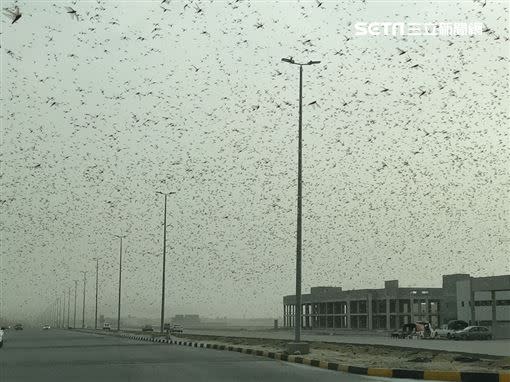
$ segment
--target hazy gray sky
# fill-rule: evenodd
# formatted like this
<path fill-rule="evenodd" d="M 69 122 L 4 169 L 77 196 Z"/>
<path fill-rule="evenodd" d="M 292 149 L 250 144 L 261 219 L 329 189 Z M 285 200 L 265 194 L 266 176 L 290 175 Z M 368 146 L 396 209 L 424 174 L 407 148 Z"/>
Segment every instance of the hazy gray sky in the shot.
<path fill-rule="evenodd" d="M 159 1 L 52 1 L 2 2 L 3 8 L 18 5 L 23 17 L 14 24 L 5 16 L 1 21 L 2 141 L 2 168 L 1 315 L 26 317 L 38 314 L 87 270 L 87 312 L 92 312 L 95 256 L 100 257 L 100 313 L 115 315 L 118 271 L 118 240 L 111 235 L 126 232 L 123 287 L 123 315 L 158 315 L 160 305 L 163 201 L 154 191 L 178 191 L 169 200 L 167 314 L 186 313 L 242 317 L 281 315 L 282 296 L 294 292 L 298 68 L 281 62 L 281 57 L 323 61 L 304 70 L 304 211 L 303 288 L 328 284 L 345 288 L 382 287 L 385 280 L 398 278 L 403 285 L 440 286 L 441 274 L 465 272 L 478 276 L 509 273 L 508 190 L 508 2 L 498 2 L 400 2 L 324 1 L 320 8 L 315 1 L 171 2 L 162 9 Z M 490 29 L 479 36 L 356 37 L 353 25 L 357 21 L 482 22 Z M 79 22 L 66 13 L 65 5 L 75 8 Z"/>

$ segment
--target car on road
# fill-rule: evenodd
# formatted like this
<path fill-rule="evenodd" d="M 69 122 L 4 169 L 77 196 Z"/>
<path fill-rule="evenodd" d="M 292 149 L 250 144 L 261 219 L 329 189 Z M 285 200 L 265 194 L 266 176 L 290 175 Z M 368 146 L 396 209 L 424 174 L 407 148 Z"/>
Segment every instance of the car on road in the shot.
<path fill-rule="evenodd" d="M 23 325 L 18 323 L 18 325 L 17 323 L 14 327 L 15 330 L 23 330 Z"/>
<path fill-rule="evenodd" d="M 0 330 L 0 349 L 3 345 L 4 330 L 6 329 L 5 327 L 1 327 Z"/>
<path fill-rule="evenodd" d="M 146 325 L 142 327 L 142 332 L 153 332 L 154 330 L 152 326 L 153 325 Z"/>
<path fill-rule="evenodd" d="M 111 325 L 110 323 L 106 323 L 106 321 L 103 325 L 103 330 L 107 330 L 110 331 L 111 329 Z"/>
<path fill-rule="evenodd" d="M 449 322 L 447 323 L 449 324 L 444 324 L 439 328 L 433 330 L 432 336 L 435 338 L 444 338 L 451 339 L 454 332 L 465 329 L 469 324 L 467 322 L 460 320 L 454 320 Z"/>
<path fill-rule="evenodd" d="M 450 336 L 455 340 L 488 340 L 492 339 L 492 334 L 487 327 L 479 326 L 469 326 L 464 329 L 456 332 Z"/>
<path fill-rule="evenodd" d="M 47 325 L 47 324 L 43 326 L 42 329 L 45 330 L 49 330 L 50 329 L 50 325 Z"/>

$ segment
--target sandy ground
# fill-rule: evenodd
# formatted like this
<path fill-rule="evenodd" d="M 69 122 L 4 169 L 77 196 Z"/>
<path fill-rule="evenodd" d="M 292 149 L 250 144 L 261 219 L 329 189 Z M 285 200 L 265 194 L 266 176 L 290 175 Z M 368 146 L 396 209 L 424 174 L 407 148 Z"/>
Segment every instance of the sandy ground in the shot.
<path fill-rule="evenodd" d="M 462 341 L 445 340 L 424 340 L 398 339 L 390 338 L 389 333 L 369 331 L 369 332 L 354 331 L 332 332 L 310 331 L 306 330 L 301 332 L 301 337 L 304 341 L 311 342 L 320 342 L 350 344 L 371 345 L 380 345 L 437 351 L 442 351 L 460 353 L 481 354 L 485 355 L 510 357 L 510 339 Z M 219 330 L 186 328 L 184 333 L 196 335 L 209 335 L 225 337 L 260 338 L 266 338 L 290 341 L 294 338 L 294 331 L 284 329 L 276 330 L 267 330 L 252 329 L 248 328 L 244 330 Z"/>
<path fill-rule="evenodd" d="M 311 342 L 311 353 L 305 357 L 348 365 L 367 367 L 397 368 L 425 370 L 464 371 L 489 371 L 496 372 L 504 370 L 510 370 L 510 357 L 492 356 L 475 356 L 467 354 L 435 350 L 398 348 L 381 345 L 345 344 L 336 344 L 320 342 Z M 193 341 L 215 344 L 230 345 L 277 352 L 284 352 L 287 341 L 276 339 L 265 339 L 185 334 L 172 337 Z"/>

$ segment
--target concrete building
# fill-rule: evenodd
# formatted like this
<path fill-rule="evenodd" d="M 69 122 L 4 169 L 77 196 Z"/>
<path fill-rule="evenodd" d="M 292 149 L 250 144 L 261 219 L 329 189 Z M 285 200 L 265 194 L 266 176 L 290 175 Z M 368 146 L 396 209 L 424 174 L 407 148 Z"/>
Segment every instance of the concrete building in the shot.
<path fill-rule="evenodd" d="M 341 329 L 391 330 L 399 328 L 406 323 L 418 321 L 428 321 L 435 327 L 456 319 L 465 319 L 466 321 L 491 326 L 497 323 L 504 327 L 509 321 L 510 305 L 507 305 L 510 299 L 510 276 L 502 276 L 473 278 L 466 274 L 443 275 L 443 284 L 441 288 L 423 287 L 399 287 L 397 280 L 385 281 L 384 288 L 378 289 L 366 289 L 345 291 L 340 287 L 312 287 L 309 294 L 302 294 L 303 329 L 327 329 L 332 330 Z M 284 327 L 294 327 L 295 295 L 283 297 L 284 311 Z M 470 319 L 466 319 L 465 304 L 473 298 L 472 308 L 469 312 Z M 495 308 L 491 305 L 487 308 L 487 301 L 496 301 Z M 496 334 L 504 335 L 505 329 L 498 329 Z M 494 310 L 496 316 L 491 315 Z"/>
<path fill-rule="evenodd" d="M 303 328 L 338 329 L 382 329 L 389 330 L 398 328 L 407 323 L 418 321 L 430 321 L 435 327 L 440 322 L 439 307 L 442 294 L 442 288 L 400 288 L 396 279 L 391 281 L 385 281 L 385 287 L 381 289 L 367 289 L 343 291 L 341 287 L 317 287 L 311 288 L 311 293 L 302 295 L 303 309 Z M 295 296 L 284 296 L 284 326 L 290 327 L 294 325 Z"/>
<path fill-rule="evenodd" d="M 492 328 L 493 335 L 497 338 L 510 338 L 510 275 L 486 277 L 473 278 L 475 277 L 469 277 L 457 282 L 457 318 L 468 322 L 473 325 L 487 326 Z"/>

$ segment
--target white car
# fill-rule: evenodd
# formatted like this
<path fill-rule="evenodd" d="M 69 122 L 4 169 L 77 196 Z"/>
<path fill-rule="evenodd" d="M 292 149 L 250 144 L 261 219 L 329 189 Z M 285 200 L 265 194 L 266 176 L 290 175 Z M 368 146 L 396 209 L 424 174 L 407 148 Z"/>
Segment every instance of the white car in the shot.
<path fill-rule="evenodd" d="M 2 328 L 4 327 L 0 328 L 0 349 L 3 345 L 3 340 L 4 332 L 4 328 Z"/>
<path fill-rule="evenodd" d="M 448 328 L 448 325 L 444 324 L 445 325 L 440 325 L 442 326 L 438 328 L 433 331 L 433 337 L 436 338 L 446 338 L 450 339 L 453 334 L 454 332 L 455 334 L 455 330 L 451 329 Z"/>
<path fill-rule="evenodd" d="M 50 325 L 45 325 L 41 328 L 44 330 L 49 330 L 50 329 Z"/>
<path fill-rule="evenodd" d="M 445 338 L 450 339 L 454 337 L 454 333 L 458 331 L 463 329 L 468 326 L 468 323 L 464 321 L 460 320 L 454 320 L 447 323 L 449 324 L 444 324 L 440 327 L 434 330 L 433 329 L 432 337 L 435 338 Z"/>

